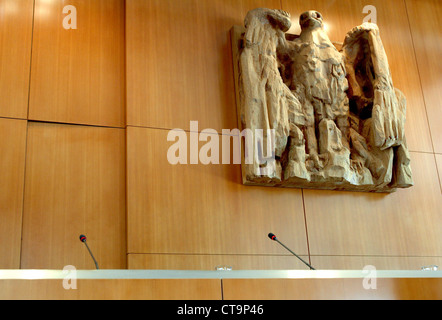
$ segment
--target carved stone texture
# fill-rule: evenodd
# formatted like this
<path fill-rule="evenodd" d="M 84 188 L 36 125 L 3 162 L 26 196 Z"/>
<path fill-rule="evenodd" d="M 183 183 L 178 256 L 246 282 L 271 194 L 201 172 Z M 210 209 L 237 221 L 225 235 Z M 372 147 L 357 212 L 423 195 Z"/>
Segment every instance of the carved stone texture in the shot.
<path fill-rule="evenodd" d="M 377 25 L 365 22 L 349 31 L 340 50 L 330 41 L 323 27 L 323 18 L 319 12 L 309 11 L 302 14 L 299 19 L 302 33 L 298 36 L 285 34 L 291 25 L 290 16 L 286 11 L 259 8 L 249 11 L 245 20 L 245 28 L 235 26 L 232 30 L 232 46 L 234 55 L 238 110 L 238 118 L 243 132 L 247 129 L 254 137 L 254 153 L 242 164 L 243 184 L 254 185 L 379 192 L 390 192 L 413 185 L 409 156 L 404 133 L 406 106 L 405 96 L 393 85 L 387 58 Z"/>

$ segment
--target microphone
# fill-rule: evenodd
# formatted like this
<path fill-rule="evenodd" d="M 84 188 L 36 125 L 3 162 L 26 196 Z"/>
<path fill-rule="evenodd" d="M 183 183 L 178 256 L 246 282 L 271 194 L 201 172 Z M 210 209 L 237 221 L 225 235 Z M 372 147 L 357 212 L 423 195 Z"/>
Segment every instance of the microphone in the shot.
<path fill-rule="evenodd" d="M 93 255 L 89 247 L 86 242 L 86 238 L 87 239 L 85 235 L 80 235 L 79 240 L 80 238 L 80 241 L 84 243 L 86 246 L 95 264 L 97 270 L 99 269 L 98 264 Z"/>
<path fill-rule="evenodd" d="M 295 253 L 287 247 L 277 239 L 276 235 L 272 234 L 274 233 L 269 233 L 268 236 L 270 239 L 277 242 L 281 245 L 287 250 L 295 256 L 300 260 L 312 270 L 315 270 L 311 265 L 306 262 L 300 257 Z"/>

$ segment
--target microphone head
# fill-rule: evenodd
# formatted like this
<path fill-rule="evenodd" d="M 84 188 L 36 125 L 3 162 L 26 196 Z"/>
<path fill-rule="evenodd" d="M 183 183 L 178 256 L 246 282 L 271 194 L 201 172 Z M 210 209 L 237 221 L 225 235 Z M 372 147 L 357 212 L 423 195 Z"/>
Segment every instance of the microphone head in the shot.
<path fill-rule="evenodd" d="M 276 236 L 272 233 L 269 233 L 268 236 L 271 240 L 277 240 Z"/>
<path fill-rule="evenodd" d="M 84 235 L 80 235 L 79 239 L 80 239 L 81 242 L 86 242 L 86 236 Z"/>

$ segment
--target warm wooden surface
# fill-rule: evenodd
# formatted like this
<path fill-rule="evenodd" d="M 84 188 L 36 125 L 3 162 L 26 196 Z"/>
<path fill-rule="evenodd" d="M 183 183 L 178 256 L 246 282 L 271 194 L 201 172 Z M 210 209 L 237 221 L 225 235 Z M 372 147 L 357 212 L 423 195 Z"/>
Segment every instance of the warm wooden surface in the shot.
<path fill-rule="evenodd" d="M 21 229 L 22 221 L 23 199 L 23 192 L 25 168 L 26 136 L 26 128 L 27 124 L 25 120 L 5 119 L 0 117 L 0 204 L 0 214 L 1 218 L 0 229 L 0 258 L 0 269 L 18 269 L 20 265 Z"/>
<path fill-rule="evenodd" d="M 136 268 L 180 265 L 181 257 L 191 265 L 212 266 L 212 257 L 194 259 L 196 253 L 270 254 L 276 249 L 285 254 L 283 249 L 259 237 L 264 231 L 256 230 L 256 224 L 264 223 L 256 218 L 244 234 L 257 233 L 242 243 L 233 245 L 229 236 L 223 238 L 222 233 L 237 234 L 239 229 L 231 229 L 233 217 L 222 213 L 237 207 L 231 199 L 241 198 L 241 207 L 259 208 L 286 218 L 287 205 L 273 199 L 274 195 L 290 191 L 263 189 L 254 190 L 253 200 L 244 197 L 245 192 L 250 193 L 253 187 L 234 186 L 238 196 L 226 191 L 226 185 L 238 179 L 232 169 L 200 166 L 169 167 L 166 157 L 167 148 L 163 142 L 167 133 L 154 128 L 188 128 L 189 120 L 199 120 L 199 130 L 209 127 L 218 130 L 230 127 L 235 111 L 230 106 L 234 99 L 230 86 L 230 66 L 226 64 L 225 38 L 222 32 L 224 27 L 226 32 L 235 24 L 241 24 L 243 19 L 227 10 L 244 4 L 187 1 L 171 6 L 173 1 L 149 2 L 129 0 L 127 12 L 128 95 L 128 125 L 151 127 L 151 129 L 128 128 L 128 193 L 129 253 L 151 253 L 147 255 L 129 255 L 129 262 Z M 433 152 L 432 140 L 420 77 L 406 5 L 403 0 L 370 2 L 377 8 L 378 22 L 389 60 L 395 86 L 404 92 L 408 101 L 406 132 L 409 147 L 412 153 L 416 187 L 390 195 L 350 193 L 304 190 L 301 194 L 306 205 L 293 201 L 295 209 L 305 211 L 305 221 L 296 222 L 296 232 L 290 232 L 289 246 L 296 251 L 307 253 L 303 248 L 309 247 L 313 258 L 332 254 L 348 258 L 348 264 L 343 262 L 338 265 L 354 265 L 351 261 L 361 255 L 368 261 L 397 268 L 414 267 L 407 257 L 424 265 L 427 257 L 441 257 L 440 218 L 441 196 Z M 309 9 L 315 9 L 323 13 L 332 40 L 342 42 L 347 32 L 361 23 L 366 15 L 362 11 L 366 3 L 362 1 L 311 1 L 282 0 L 282 8 L 292 14 L 293 27 L 290 33 L 299 33 L 298 22 L 299 13 Z M 212 65 L 208 58 L 214 59 L 224 55 L 222 73 L 213 71 L 221 65 Z M 187 238 L 196 231 L 208 244 Z M 279 3 L 262 3 L 263 7 L 279 8 Z M 208 39 L 204 32 L 220 35 L 215 39 Z M 214 10 L 204 15 L 199 13 L 208 6 Z M 172 16 L 179 24 L 165 24 Z M 221 86 L 216 84 L 220 77 L 227 81 Z M 306 226 L 307 232 L 299 236 L 300 228 Z M 288 224 L 274 220 L 273 226 Z M 161 37 L 153 32 L 162 28 Z M 254 218 L 265 214 L 250 213 Z M 177 81 L 175 74 L 185 75 Z M 200 44 L 193 39 L 205 39 Z M 141 19 L 147 15 L 155 19 Z M 226 23 L 224 16 L 232 17 Z M 179 46 L 184 50 L 173 50 Z M 214 13 L 219 19 L 212 19 Z"/>
<path fill-rule="evenodd" d="M 366 290 L 363 286 L 363 279 L 298 279 L 294 280 L 286 279 L 223 279 L 223 296 L 225 300 L 234 300 L 238 299 L 251 300 L 352 300 L 362 299 L 367 300 L 438 300 L 442 298 L 442 292 L 440 289 L 442 285 L 442 279 L 397 279 L 376 279 L 376 290 Z"/>
<path fill-rule="evenodd" d="M 158 279 L 110 280 L 87 280 L 79 279 L 77 282 L 77 290 L 66 290 L 64 289 L 62 280 L 35 280 L 31 281 L 23 280 L 0 280 L 0 300 L 114 300 L 221 300 L 221 281 L 216 279 L 192 280 Z"/>
<path fill-rule="evenodd" d="M 289 254 L 283 255 L 220 255 L 209 254 L 205 255 L 185 254 L 128 254 L 128 269 L 148 269 L 171 270 L 214 270 L 220 266 L 230 267 L 234 270 L 291 270 L 293 269 L 306 270 L 310 269 L 295 257 Z M 300 257 L 309 263 L 309 257 L 304 255 Z"/>
<path fill-rule="evenodd" d="M 280 7 L 279 0 L 213 0 L 209 1 L 193 0 L 128 0 L 126 17 L 127 27 L 127 125 L 163 128 L 174 128 L 189 129 L 189 121 L 198 120 L 201 128 L 212 128 L 220 131 L 224 128 L 237 128 L 233 71 L 229 30 L 234 24 L 242 24 L 247 11 L 259 6 Z"/>
<path fill-rule="evenodd" d="M 304 190 L 304 198 L 310 248 L 311 255 L 373 255 L 396 256 L 442 256 L 442 231 L 440 223 L 441 217 L 442 198 L 433 154 L 425 153 L 411 153 L 413 174 L 415 185 L 411 189 L 398 191 L 391 195 L 379 194 L 368 194 L 360 193 L 356 194 L 345 192 L 340 193 L 311 190 Z"/>
<path fill-rule="evenodd" d="M 435 154 L 436 162 L 439 176 L 439 180 L 441 188 L 441 194 L 442 192 L 442 154 Z"/>
<path fill-rule="evenodd" d="M 286 254 L 286 251 L 267 237 L 268 232 L 276 233 L 285 244 L 300 254 L 306 254 L 307 250 L 301 190 L 289 190 L 261 187 L 248 187 L 241 184 L 240 165 L 189 165 L 170 165 L 167 159 L 167 150 L 173 143 L 166 140 L 169 131 L 134 127 L 127 127 L 128 167 L 128 253 L 167 253 L 244 254 Z"/>
<path fill-rule="evenodd" d="M 222 279 L 207 279 L 197 280 L 174 279 L 98 280 L 77 280 L 77 290 L 64 290 L 62 280 L 0 280 L 0 300 L 306 300 L 311 299 L 320 300 L 324 299 L 331 300 L 353 300 L 364 299 L 391 300 L 395 299 L 410 300 L 440 300 L 442 296 L 440 289 L 442 283 L 442 279 L 418 278 L 400 279 L 382 278 L 376 279 L 376 290 L 370 290 L 364 289 L 363 284 L 364 279 L 358 278 L 354 279 Z M 263 306 L 265 311 L 265 302 Z"/>
<path fill-rule="evenodd" d="M 237 126 L 233 72 L 229 31 L 233 25 L 241 25 L 247 10 L 257 7 L 282 8 L 291 12 L 294 26 L 301 11 L 314 8 L 323 13 L 333 41 L 343 41 L 346 32 L 363 21 L 362 9 L 368 3 L 360 1 L 236 0 L 223 1 L 181 0 L 126 0 L 126 9 L 122 1 L 110 0 L 70 1 L 36 0 L 33 18 L 33 0 L 0 0 L 0 117 L 27 118 L 29 89 L 31 119 L 108 126 L 125 127 L 125 110 L 129 123 L 127 165 L 123 130 L 30 123 L 26 152 L 26 123 L 0 119 L 0 176 L 4 182 L 0 199 L 2 222 L 0 226 L 0 267 L 20 268 L 20 245 L 23 268 L 58 267 L 73 264 L 80 268 L 95 268 L 86 250 L 78 240 L 78 233 L 87 233 L 90 245 L 102 267 L 125 267 L 128 252 L 128 267 L 141 268 L 212 267 L 223 256 L 240 268 L 252 266 L 285 269 L 292 260 L 285 250 L 267 238 L 267 232 L 274 232 L 294 251 L 307 258 L 310 249 L 312 264 L 323 268 L 350 269 L 366 263 L 393 269 L 417 269 L 441 258 L 441 193 L 442 165 L 440 141 L 440 32 L 440 2 L 421 0 L 370 1 L 377 9 L 381 34 L 389 59 L 395 86 L 404 92 L 408 100 L 406 133 L 412 156 L 416 187 L 387 196 L 383 195 L 306 190 L 284 190 L 241 186 L 239 165 L 204 165 L 170 166 L 167 160 L 167 131 L 154 128 L 188 128 L 190 120 L 199 120 L 199 128 L 230 129 Z M 64 30 L 62 8 L 70 3 L 78 8 L 78 30 Z M 26 192 L 22 244 L 21 222 L 24 188 Z M 32 63 L 31 67 L 32 17 L 34 21 Z M 126 109 L 124 78 L 128 76 Z M 127 239 L 125 215 L 126 208 L 128 223 Z M 123 50 L 127 48 L 127 67 Z M 124 203 L 126 190 L 128 199 L 127 208 Z"/>
<path fill-rule="evenodd" d="M 6 117 L 26 119 L 28 110 L 29 76 L 30 72 L 33 11 L 33 0 L 0 0 L 0 117 Z"/>
<path fill-rule="evenodd" d="M 60 1 L 35 0 L 35 8 L 31 84 L 29 114 L 29 119 L 36 120 L 119 127 L 125 127 L 125 55 L 124 32 L 124 0 Z M 63 25 L 63 20 L 67 15 L 62 12 L 65 5 L 74 5 L 77 10 L 77 29 L 64 30 Z"/>
<path fill-rule="evenodd" d="M 440 124 L 442 117 L 442 106 L 441 108 L 442 95 L 441 91 L 442 85 L 442 65 L 440 61 L 442 54 L 442 26 L 441 22 L 442 10 L 442 3 L 437 0 L 406 0 L 406 4 L 417 62 L 419 68 L 419 72 L 428 118 L 435 153 L 442 153 L 442 128 Z"/>
<path fill-rule="evenodd" d="M 62 269 L 66 265 L 73 265 L 78 269 L 94 269 L 95 267 L 84 245 L 79 241 L 79 234 L 88 235 L 88 243 L 102 269 L 117 268 L 126 268 L 125 197 L 125 139 L 124 130 L 120 129 L 38 123 L 30 123 L 28 131 L 23 228 L 21 267 L 25 269 Z"/>

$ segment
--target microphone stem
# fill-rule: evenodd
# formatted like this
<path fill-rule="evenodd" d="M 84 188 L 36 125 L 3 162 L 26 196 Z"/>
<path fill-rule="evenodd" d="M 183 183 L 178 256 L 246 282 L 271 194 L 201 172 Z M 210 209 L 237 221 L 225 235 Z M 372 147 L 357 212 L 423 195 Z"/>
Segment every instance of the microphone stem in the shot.
<path fill-rule="evenodd" d="M 86 246 L 95 264 L 97 270 L 99 269 L 98 264 L 93 255 L 90 249 L 89 248 L 89 247 L 85 241 L 84 243 Z"/>
<path fill-rule="evenodd" d="M 312 270 L 315 270 L 311 265 L 306 262 L 300 257 L 295 253 L 287 247 L 277 239 L 274 239 L 286 249 L 294 255 L 306 265 Z"/>

